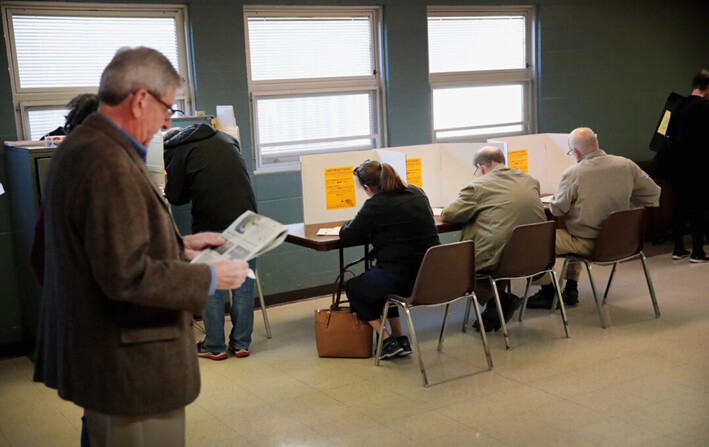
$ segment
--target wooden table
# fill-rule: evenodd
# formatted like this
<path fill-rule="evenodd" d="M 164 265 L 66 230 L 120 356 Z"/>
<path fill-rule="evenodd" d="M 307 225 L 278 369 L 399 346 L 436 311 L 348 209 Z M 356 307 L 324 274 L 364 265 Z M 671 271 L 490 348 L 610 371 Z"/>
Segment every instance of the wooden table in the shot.
<path fill-rule="evenodd" d="M 321 228 L 332 228 L 341 226 L 345 221 L 338 221 L 315 224 L 309 224 L 299 223 L 286 225 L 288 232 L 285 241 L 300 246 L 318 251 L 328 251 L 337 249 L 339 252 L 339 262 L 340 272 L 342 272 L 352 265 L 361 261 L 362 259 L 348 265 L 344 264 L 344 248 L 352 246 L 357 246 L 362 244 L 348 245 L 343 245 L 340 241 L 339 235 L 318 236 L 317 233 Z M 462 224 L 443 222 L 439 215 L 434 215 L 434 219 L 438 233 L 444 233 L 456 231 L 462 229 Z M 365 268 L 369 268 L 369 244 L 364 244 L 364 254 Z"/>

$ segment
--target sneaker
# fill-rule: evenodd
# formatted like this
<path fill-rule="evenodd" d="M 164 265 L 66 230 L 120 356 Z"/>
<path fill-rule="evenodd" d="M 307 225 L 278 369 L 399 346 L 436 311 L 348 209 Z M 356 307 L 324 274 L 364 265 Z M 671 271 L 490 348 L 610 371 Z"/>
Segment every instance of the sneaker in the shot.
<path fill-rule="evenodd" d="M 528 298 L 527 304 L 526 308 L 539 309 L 551 309 L 552 303 L 554 299 L 555 293 L 553 285 L 545 285 L 536 293 Z"/>
<path fill-rule="evenodd" d="M 197 342 L 197 349 L 198 357 L 203 358 L 214 360 L 223 360 L 227 358 L 227 352 L 214 352 L 207 349 L 203 341 Z"/>
<path fill-rule="evenodd" d="M 413 353 L 409 340 L 407 336 L 404 335 L 396 338 L 396 339 L 402 350 L 402 351 L 397 354 L 396 353 L 396 357 L 402 357 L 410 355 Z"/>
<path fill-rule="evenodd" d="M 396 337 L 391 336 L 383 341 L 382 350 L 381 349 L 380 359 L 386 359 L 395 356 L 403 351 L 403 348 L 399 344 Z"/>
<path fill-rule="evenodd" d="M 228 350 L 235 356 L 233 357 L 239 358 L 248 357 L 250 353 L 249 352 L 248 348 L 238 348 L 229 343 Z"/>
<path fill-rule="evenodd" d="M 674 251 L 672 255 L 672 259 L 675 260 L 680 260 L 685 258 L 689 256 L 690 255 L 690 251 L 686 250 L 682 250 L 680 251 Z"/>
<path fill-rule="evenodd" d="M 709 254 L 705 253 L 701 253 L 703 254 L 697 255 L 692 254 L 690 257 L 689 262 L 692 263 L 701 263 L 708 262 L 709 260 Z"/>

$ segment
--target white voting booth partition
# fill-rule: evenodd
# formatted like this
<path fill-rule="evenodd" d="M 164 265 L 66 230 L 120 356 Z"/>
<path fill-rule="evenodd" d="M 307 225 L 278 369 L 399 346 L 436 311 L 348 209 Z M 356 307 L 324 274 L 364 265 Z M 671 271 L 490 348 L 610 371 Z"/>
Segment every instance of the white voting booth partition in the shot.
<path fill-rule="evenodd" d="M 564 171 L 576 162 L 571 156 L 566 155 L 568 151 L 568 134 L 548 133 L 550 134 L 535 134 L 493 139 L 487 140 L 491 143 L 503 143 L 509 167 L 520 169 L 526 172 L 540 182 L 540 193 L 545 194 L 554 194 L 558 183 Z"/>
<path fill-rule="evenodd" d="M 421 187 L 426 193 L 433 208 L 439 208 L 444 207 L 458 196 L 459 191 L 473 179 L 475 170 L 473 162 L 475 155 L 480 148 L 487 146 L 504 147 L 502 143 L 441 143 L 433 144 L 387 148 L 391 151 L 400 152 L 406 154 L 408 183 Z"/>
<path fill-rule="evenodd" d="M 349 220 L 355 216 L 357 211 L 368 197 L 361 187 L 355 184 L 353 169 L 366 160 L 376 160 L 390 164 L 405 181 L 406 179 L 406 159 L 404 154 L 379 149 L 371 150 L 301 156 L 301 177 L 303 193 L 304 224 L 313 224 Z"/>
<path fill-rule="evenodd" d="M 454 144 L 432 144 L 359 151 L 301 156 L 301 169 L 303 196 L 304 224 L 314 224 L 347 220 L 352 219 L 368 197 L 356 183 L 352 170 L 368 159 L 389 163 L 406 182 L 419 186 L 426 192 L 432 207 L 443 207 L 457 197 L 459 191 L 472 180 L 474 173 L 473 159 L 478 149 L 487 145 L 503 147 L 503 143 L 458 143 Z"/>

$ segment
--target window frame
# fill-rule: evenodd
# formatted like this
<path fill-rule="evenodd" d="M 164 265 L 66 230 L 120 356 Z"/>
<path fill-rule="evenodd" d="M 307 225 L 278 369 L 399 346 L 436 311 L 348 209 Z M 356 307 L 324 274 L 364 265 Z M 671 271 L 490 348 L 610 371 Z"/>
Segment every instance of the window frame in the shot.
<path fill-rule="evenodd" d="M 380 6 L 290 6 L 244 5 L 243 10 L 245 41 L 247 81 L 248 86 L 253 140 L 253 157 L 255 174 L 276 172 L 295 171 L 300 170 L 300 161 L 267 162 L 274 157 L 263 158 L 259 136 L 257 102 L 261 99 L 274 99 L 292 97 L 304 97 L 310 95 L 333 95 L 357 92 L 372 94 L 374 115 L 370 119 L 375 131 L 373 135 L 374 146 L 360 149 L 343 149 L 339 150 L 315 149 L 302 154 L 329 153 L 353 150 L 363 150 L 382 147 L 386 138 L 384 88 L 382 50 L 382 14 Z M 310 78 L 267 80 L 252 80 L 251 69 L 251 54 L 249 35 L 249 19 L 260 17 L 297 17 L 308 18 L 347 17 L 350 16 L 366 16 L 370 18 L 370 27 L 372 51 L 372 65 L 375 73 L 364 76 L 346 76 L 334 78 Z M 289 158 L 298 156 L 290 154 Z M 318 141 L 314 139 L 305 141 Z"/>
<path fill-rule="evenodd" d="M 434 143 L 449 142 L 484 142 L 490 138 L 494 138 L 537 133 L 537 127 L 536 30 L 536 7 L 531 5 L 520 5 L 516 6 L 429 6 L 427 13 L 427 24 L 430 17 L 449 17 L 453 16 L 468 17 L 511 15 L 520 15 L 525 17 L 525 47 L 526 68 L 456 72 L 433 73 L 429 71 L 431 123 L 432 138 Z M 437 133 L 461 129 L 438 129 L 434 128 L 434 107 L 433 98 L 435 89 L 452 88 L 496 86 L 504 85 L 521 85 L 523 90 L 523 118 L 522 125 L 527 128 L 520 132 L 490 133 L 468 136 L 437 138 Z M 490 125 L 466 127 L 462 129 L 474 129 L 478 127 L 500 127 L 511 123 L 496 123 Z"/>
<path fill-rule="evenodd" d="M 191 47 L 189 39 L 189 25 L 188 6 L 184 4 L 138 4 L 118 3 L 114 4 L 96 3 L 67 3 L 11 1 L 2 3 L 2 18 L 5 31 L 9 73 L 18 139 L 30 139 L 29 112 L 32 108 L 64 108 L 67 103 L 78 94 L 97 91 L 98 86 L 64 87 L 22 88 L 20 84 L 15 37 L 12 16 L 17 15 L 110 17 L 174 17 L 176 24 L 178 58 L 180 66 L 180 75 L 184 80 L 183 85 L 178 89 L 176 101 L 188 115 L 193 113 L 195 109 L 194 79 L 193 74 Z"/>

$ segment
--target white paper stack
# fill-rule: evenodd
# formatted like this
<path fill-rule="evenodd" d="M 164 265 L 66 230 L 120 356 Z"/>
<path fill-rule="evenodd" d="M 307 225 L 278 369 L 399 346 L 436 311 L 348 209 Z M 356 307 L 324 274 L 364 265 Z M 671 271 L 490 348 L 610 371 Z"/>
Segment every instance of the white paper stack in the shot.
<path fill-rule="evenodd" d="M 234 137 L 240 144 L 240 136 L 239 127 L 236 123 L 233 106 L 229 105 L 216 105 L 216 125 L 217 129 Z"/>

